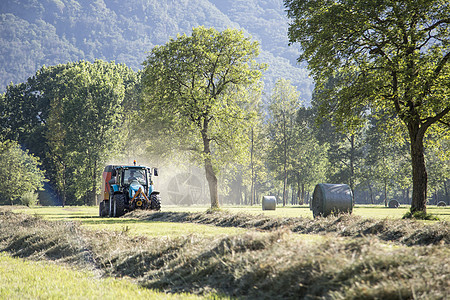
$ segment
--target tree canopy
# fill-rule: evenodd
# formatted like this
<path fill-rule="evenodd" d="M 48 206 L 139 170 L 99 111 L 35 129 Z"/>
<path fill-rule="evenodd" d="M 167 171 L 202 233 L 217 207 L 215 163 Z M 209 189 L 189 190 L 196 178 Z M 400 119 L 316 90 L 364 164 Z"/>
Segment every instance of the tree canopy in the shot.
<path fill-rule="evenodd" d="M 390 116 L 387 123 L 398 129 L 408 132 L 412 166 L 413 195 L 411 211 L 426 211 L 427 191 L 427 175 L 424 156 L 424 139 L 427 134 L 438 131 L 448 130 L 450 123 L 450 97 L 449 99 L 450 61 L 450 2 L 442 0 L 417 1 L 413 0 L 399 1 L 368 1 L 364 0 L 348 1 L 323 1 L 315 0 L 305 1 L 285 0 L 288 15 L 291 19 L 289 33 L 290 43 L 300 43 L 303 52 L 299 59 L 306 60 L 316 83 L 317 99 L 320 103 L 322 116 L 331 114 L 333 120 L 343 128 L 347 128 L 360 124 L 360 120 L 369 115 Z"/>
<path fill-rule="evenodd" d="M 100 183 L 100 173 L 106 160 L 122 151 L 124 134 L 121 126 L 126 119 L 124 112 L 127 106 L 133 106 L 129 99 L 135 102 L 133 90 L 138 83 L 138 75 L 126 66 L 97 60 L 93 63 L 83 61 L 42 68 L 25 82 L 17 85 L 10 85 L 0 103 L 2 115 L 0 115 L 1 135 L 10 139 L 15 140 L 41 158 L 51 184 L 54 185 L 63 203 L 72 204 L 87 204 L 95 202 L 95 196 Z"/>

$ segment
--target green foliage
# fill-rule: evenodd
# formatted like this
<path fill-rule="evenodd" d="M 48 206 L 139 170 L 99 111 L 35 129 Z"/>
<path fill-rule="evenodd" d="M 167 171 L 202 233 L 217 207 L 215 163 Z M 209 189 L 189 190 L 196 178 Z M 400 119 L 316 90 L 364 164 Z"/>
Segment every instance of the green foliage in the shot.
<path fill-rule="evenodd" d="M 315 135 L 314 118 L 312 114 L 312 110 L 301 106 L 299 94 L 289 81 L 280 79 L 277 83 L 268 107 L 269 114 L 268 123 L 268 139 L 267 160 L 270 170 L 275 174 L 275 178 L 283 183 L 283 203 L 287 204 L 286 193 L 286 189 L 290 186 L 298 192 L 294 203 L 303 203 L 306 199 L 306 191 L 310 189 L 319 182 L 324 181 L 328 164 L 327 152 L 329 147 L 327 141 L 320 145 Z"/>
<path fill-rule="evenodd" d="M 408 155 L 408 148 L 406 143 L 404 143 L 407 137 L 403 133 L 403 143 L 396 142 L 396 139 L 389 135 L 384 131 L 384 127 L 377 126 L 376 120 L 372 119 L 367 130 L 365 140 L 368 150 L 365 156 L 364 177 L 367 183 L 372 184 L 378 181 L 378 185 L 384 189 L 383 199 L 386 207 L 388 202 L 388 195 L 389 191 L 394 189 L 399 190 L 411 187 L 410 175 L 411 173 L 411 164 Z"/>
<path fill-rule="evenodd" d="M 316 135 L 316 130 L 312 113 L 314 111 L 310 108 L 301 107 L 297 112 L 296 129 L 294 144 L 294 154 L 292 160 L 291 178 L 290 182 L 293 186 L 297 186 L 300 204 L 305 203 L 307 199 L 305 194 L 307 190 L 312 190 L 317 183 L 326 181 L 327 174 L 327 170 L 331 169 L 330 165 L 328 152 L 330 148 L 329 142 L 320 143 Z"/>
<path fill-rule="evenodd" d="M 293 170 L 292 161 L 297 154 L 297 149 L 294 145 L 297 140 L 296 134 L 298 130 L 296 122 L 296 116 L 301 104 L 298 91 L 292 86 L 290 82 L 284 79 L 279 79 L 276 84 L 272 94 L 271 100 L 269 104 L 269 126 L 268 130 L 270 141 L 270 146 L 268 156 L 269 165 L 271 165 L 273 170 L 276 170 L 277 177 L 283 184 L 283 197 L 282 195 L 283 206 L 286 205 L 286 193 L 288 176 L 288 172 Z"/>
<path fill-rule="evenodd" d="M 83 199 L 84 204 L 92 200 L 97 192 L 98 185 L 100 181 L 98 177 L 105 162 L 113 153 L 111 149 L 118 148 L 122 141 L 121 132 L 116 129 L 120 127 L 122 120 L 122 103 L 125 93 L 125 87 L 122 77 L 122 72 L 127 71 L 125 67 L 118 66 L 114 64 L 98 61 L 94 63 L 82 62 L 69 67 L 64 71 L 58 74 L 59 83 L 63 87 L 52 86 L 55 96 L 52 100 L 49 115 L 47 132 L 46 136 L 54 165 L 59 166 L 55 169 L 59 191 L 71 191 L 77 199 Z M 73 182 L 72 186 L 66 186 L 68 176 Z M 87 195 L 89 190 L 93 194 Z"/>
<path fill-rule="evenodd" d="M 218 188 L 210 185 L 215 181 L 217 186 L 216 174 L 225 163 L 232 161 L 242 161 L 248 148 L 248 131 L 254 117 L 254 103 L 260 91 L 259 81 L 263 67 L 253 60 L 258 54 L 258 43 L 244 36 L 243 32 L 229 29 L 219 32 L 213 28 L 195 27 L 191 36 L 180 35 L 163 46 L 155 47 L 144 64 L 145 68 L 143 80 L 145 96 L 142 108 L 146 126 L 152 129 L 155 137 L 162 139 L 158 144 L 156 139 L 153 145 L 158 147 L 161 153 L 179 150 L 189 151 L 193 159 L 200 163 L 205 162 L 206 175 L 210 186 L 210 193 L 215 194 L 213 190 Z M 211 195 L 211 202 L 218 198 Z"/>
<path fill-rule="evenodd" d="M 20 203 L 20 199 L 30 199 L 28 193 L 33 193 L 43 187 L 44 173 L 40 168 L 40 162 L 36 157 L 21 149 L 19 145 L 16 142 L 7 140 L 0 143 L 0 178 L 3 178 L 0 182 L 0 204 L 16 204 Z"/>
<path fill-rule="evenodd" d="M 20 199 L 20 203 L 29 207 L 32 206 L 36 205 L 38 202 L 38 197 L 37 193 L 33 192 L 27 192 L 21 196 Z"/>
<path fill-rule="evenodd" d="M 105 162 L 122 149 L 125 136 L 121 128 L 125 119 L 124 110 L 137 105 L 134 87 L 139 84 L 137 74 L 124 65 L 118 65 L 97 60 L 93 63 L 83 61 L 50 67 L 43 67 L 24 83 L 9 86 L 2 103 L 3 114 L 0 118 L 0 122 L 7 125 L 3 128 L 5 136 L 16 139 L 41 158 L 50 180 L 57 190 L 64 203 L 77 204 L 93 202 L 100 183 L 100 174 Z"/>

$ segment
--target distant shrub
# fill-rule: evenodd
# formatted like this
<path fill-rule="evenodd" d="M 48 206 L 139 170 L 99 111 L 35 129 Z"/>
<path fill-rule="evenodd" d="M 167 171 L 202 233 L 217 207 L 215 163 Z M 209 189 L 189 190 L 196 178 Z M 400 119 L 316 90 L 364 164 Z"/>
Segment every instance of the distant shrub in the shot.
<path fill-rule="evenodd" d="M 23 194 L 20 199 L 21 204 L 24 205 L 28 206 L 28 207 L 36 205 L 38 202 L 38 197 L 37 193 L 33 192 L 27 192 Z"/>
<path fill-rule="evenodd" d="M 409 211 L 403 217 L 403 219 L 413 219 L 428 220 L 439 221 L 439 219 L 437 216 L 421 211 L 417 211 L 413 212 Z"/>

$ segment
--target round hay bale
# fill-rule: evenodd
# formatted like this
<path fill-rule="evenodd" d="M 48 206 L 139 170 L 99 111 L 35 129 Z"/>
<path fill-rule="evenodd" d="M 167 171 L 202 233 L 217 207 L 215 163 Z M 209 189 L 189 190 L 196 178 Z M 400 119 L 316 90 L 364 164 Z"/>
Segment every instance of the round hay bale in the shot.
<path fill-rule="evenodd" d="M 437 204 L 437 206 L 444 207 L 448 205 L 443 201 L 439 201 Z"/>
<path fill-rule="evenodd" d="M 334 184 L 320 183 L 322 184 L 317 184 L 314 190 L 311 204 L 311 208 L 314 217 L 322 216 L 325 217 L 331 214 L 342 213 L 351 213 L 353 208 L 353 195 L 351 190 L 349 186 L 345 184 Z"/>
<path fill-rule="evenodd" d="M 263 196 L 262 203 L 262 210 L 275 210 L 276 208 L 276 197 L 274 196 Z"/>
<path fill-rule="evenodd" d="M 400 204 L 397 200 L 390 200 L 388 203 L 388 207 L 391 208 L 397 208 L 401 205 Z"/>

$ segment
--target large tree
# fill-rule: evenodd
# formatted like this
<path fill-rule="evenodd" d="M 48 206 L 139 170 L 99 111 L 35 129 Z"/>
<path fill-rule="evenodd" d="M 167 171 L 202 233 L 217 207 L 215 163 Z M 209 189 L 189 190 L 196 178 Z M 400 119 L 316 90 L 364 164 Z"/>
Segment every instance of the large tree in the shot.
<path fill-rule="evenodd" d="M 229 29 L 219 32 L 213 28 L 195 27 L 190 35 L 181 35 L 162 46 L 153 48 L 144 65 L 144 87 L 146 96 L 143 105 L 146 122 L 151 125 L 154 134 L 164 137 L 165 144 L 177 149 L 188 150 L 203 162 L 209 187 L 212 208 L 219 207 L 217 173 L 224 160 L 229 160 L 246 149 L 247 133 L 252 116 L 252 95 L 258 88 L 262 66 L 253 62 L 259 51 L 258 43 L 244 36 L 243 32 Z"/>
<path fill-rule="evenodd" d="M 326 173 L 330 166 L 328 159 L 328 151 L 330 146 L 327 141 L 320 143 L 316 136 L 315 131 L 316 131 L 314 118 L 315 118 L 313 109 L 302 107 L 297 111 L 296 124 L 296 130 L 294 138 L 294 154 L 292 158 L 292 176 L 291 183 L 293 186 L 297 185 L 297 193 L 298 205 L 307 202 L 306 191 L 308 189 L 314 188 L 315 184 L 322 182 L 326 179 Z"/>
<path fill-rule="evenodd" d="M 95 197 L 98 191 L 100 180 L 99 175 L 105 162 L 115 154 L 120 149 L 122 116 L 122 103 L 124 98 L 125 86 L 123 82 L 124 73 L 133 71 L 124 66 L 98 60 L 93 63 L 81 61 L 75 64 L 68 65 L 66 69 L 58 74 L 59 82 L 51 87 L 54 96 L 51 102 L 51 107 L 48 118 L 46 136 L 55 169 L 56 183 L 64 201 L 66 192 L 70 191 L 76 199 L 84 204 L 95 203 Z M 74 184 L 67 185 L 69 178 Z"/>
<path fill-rule="evenodd" d="M 269 135 L 271 146 L 269 153 L 269 162 L 273 169 L 278 173 L 278 177 L 283 183 L 282 201 L 284 206 L 287 204 L 286 191 L 288 183 L 288 173 L 292 170 L 294 157 L 298 154 L 294 145 L 296 141 L 297 125 L 296 120 L 297 112 L 300 108 L 301 102 L 299 98 L 300 95 L 296 88 L 291 85 L 290 81 L 283 79 L 279 79 L 276 83 L 268 108 L 269 112 Z"/>
<path fill-rule="evenodd" d="M 424 137 L 432 131 L 447 129 L 450 123 L 450 62 L 450 36 L 449 31 L 450 17 L 450 3 L 446 0 L 409 0 L 401 1 L 379 0 L 375 1 L 361 0 L 328 1 L 318 0 L 285 0 L 288 15 L 291 19 L 289 30 L 290 43 L 300 42 L 303 52 L 299 59 L 307 61 L 316 83 L 316 89 L 321 90 L 323 114 L 331 113 L 335 122 L 347 127 L 355 124 L 359 119 L 371 114 L 388 115 L 395 125 L 403 124 L 402 129 L 407 131 L 409 136 L 413 189 L 411 212 L 421 211 L 426 213 L 427 189 L 427 175 L 424 156 Z M 333 84 L 326 84 L 331 79 Z"/>

